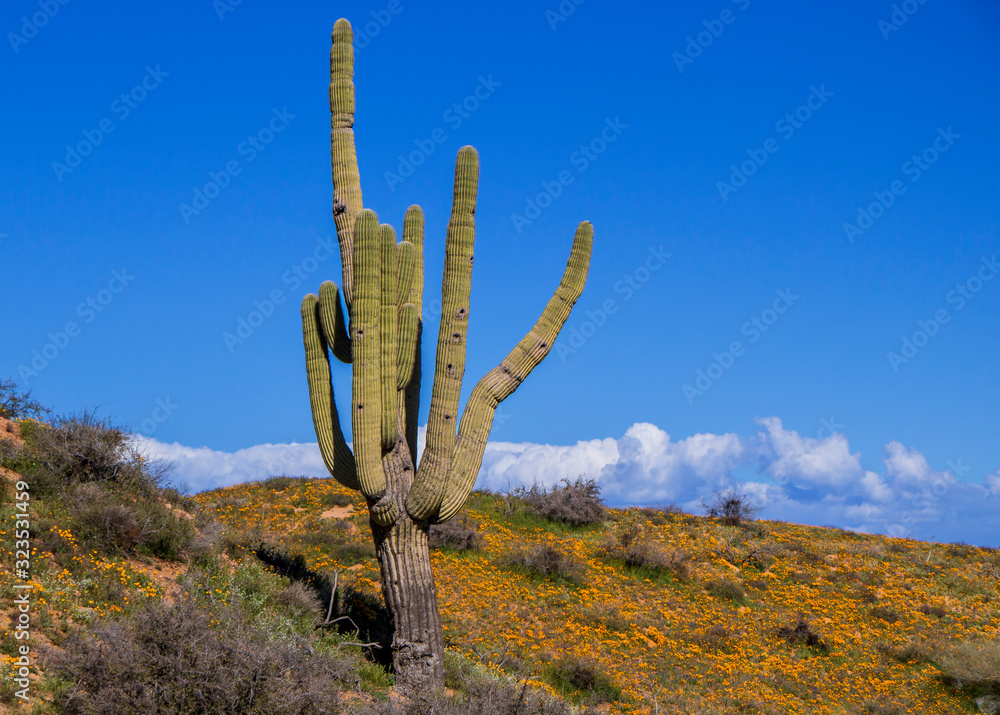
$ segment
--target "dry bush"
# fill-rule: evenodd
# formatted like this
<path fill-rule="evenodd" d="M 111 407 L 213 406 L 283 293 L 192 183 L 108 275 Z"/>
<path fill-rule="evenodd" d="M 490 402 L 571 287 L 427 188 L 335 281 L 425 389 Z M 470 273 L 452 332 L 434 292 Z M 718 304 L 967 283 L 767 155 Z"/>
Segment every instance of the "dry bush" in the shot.
<path fill-rule="evenodd" d="M 122 554 L 138 551 L 163 558 L 177 560 L 183 555 L 196 538 L 196 531 L 190 520 L 178 516 L 163 502 L 152 496 L 142 495 L 133 498 L 95 482 L 76 485 L 67 501 L 72 526 L 82 545 L 105 553 Z"/>
<path fill-rule="evenodd" d="M 681 517 L 685 515 L 684 511 L 674 503 L 660 506 L 641 508 L 636 513 L 638 517 L 655 525 L 664 525 L 672 522 L 675 517 Z"/>
<path fill-rule="evenodd" d="M 530 573 L 546 577 L 556 577 L 575 582 L 580 582 L 582 576 L 583 566 L 577 561 L 563 554 L 550 545 L 542 544 L 527 550 L 514 551 L 499 561 L 499 566 L 523 570 Z"/>
<path fill-rule="evenodd" d="M 891 624 L 900 620 L 901 616 L 897 611 L 888 606 L 876 605 L 871 609 L 870 614 L 873 618 L 879 619 Z"/>
<path fill-rule="evenodd" d="M 48 414 L 49 410 L 36 401 L 32 399 L 30 391 L 21 392 L 17 388 L 17 383 L 12 380 L 0 380 L 0 417 L 13 421 L 41 418 L 43 414 Z"/>
<path fill-rule="evenodd" d="M 136 495 L 152 496 L 158 493 L 166 468 L 150 464 L 139 452 L 128 433 L 105 420 L 98 419 L 92 412 L 75 416 L 58 418 L 52 428 L 40 428 L 31 432 L 27 454 L 33 464 L 28 477 L 36 494 L 42 496 L 55 493 L 63 494 L 78 484 L 97 483 Z"/>
<path fill-rule="evenodd" d="M 890 643 L 880 642 L 875 645 L 876 650 L 880 653 L 892 659 L 902 663 L 930 662 L 932 654 L 925 647 L 913 642 L 909 642 L 902 645 L 895 645 Z"/>
<path fill-rule="evenodd" d="M 796 622 L 793 626 L 782 626 L 777 631 L 777 636 L 783 639 L 794 645 L 805 646 L 822 653 L 829 653 L 829 647 L 811 627 L 800 613 Z"/>
<path fill-rule="evenodd" d="M 705 590 L 711 595 L 722 600 L 728 600 L 736 604 L 742 604 L 746 599 L 746 595 L 742 586 L 734 581 L 726 580 L 710 581 L 704 584 Z"/>
<path fill-rule="evenodd" d="M 323 605 L 320 601 L 315 590 L 301 582 L 297 581 L 292 583 L 276 595 L 275 600 L 294 618 L 305 616 L 311 616 L 317 618 L 321 617 L 324 613 Z"/>
<path fill-rule="evenodd" d="M 963 642 L 944 652 L 938 657 L 938 664 L 942 672 L 949 678 L 961 685 L 972 685 L 991 695 L 1000 696 L 1000 639 L 995 639 L 977 642 Z"/>
<path fill-rule="evenodd" d="M 459 684 L 460 694 L 449 695 L 441 693 L 425 695 L 405 705 L 397 701 L 377 702 L 354 700 L 347 703 L 344 715 L 598 715 L 602 710 L 590 708 L 572 708 L 566 703 L 528 686 L 527 682 L 521 683 L 488 676 L 468 676 Z"/>
<path fill-rule="evenodd" d="M 241 715 L 301 715 L 334 711 L 337 703 L 337 681 L 349 677 L 348 664 L 323 653 L 310 654 L 307 644 L 269 639 L 267 632 L 248 622 L 245 615 L 236 608 L 213 614 L 188 598 L 171 605 L 152 604 L 121 620 L 99 622 L 91 632 L 80 630 L 65 641 L 62 651 L 54 656 L 53 671 L 73 684 L 59 693 L 56 705 L 67 715 L 147 715 L 155 713 L 189 715 L 205 713 Z"/>
<path fill-rule="evenodd" d="M 942 607 L 938 606 L 933 606 L 929 604 L 921 604 L 917 609 L 919 612 L 929 616 L 933 616 L 939 619 L 945 617 L 948 613 L 948 611 Z"/>
<path fill-rule="evenodd" d="M 523 498 L 529 509 L 541 517 L 551 521 L 561 522 L 574 526 L 586 525 L 602 523 L 606 518 L 606 510 L 600 496 L 600 489 L 595 481 L 578 478 L 574 483 L 563 479 L 563 485 L 557 485 L 548 490 L 536 485 L 524 493 Z"/>
<path fill-rule="evenodd" d="M 622 561 L 627 567 L 646 569 L 659 572 L 668 571 L 678 578 L 686 578 L 689 574 L 689 557 L 686 553 L 676 550 L 668 550 L 652 539 L 645 527 L 633 519 L 620 525 L 606 536 L 599 548 L 598 552 L 602 557 Z"/>
<path fill-rule="evenodd" d="M 480 548 L 482 537 L 478 530 L 478 526 L 464 517 L 460 520 L 454 519 L 443 524 L 432 525 L 429 530 L 429 547 L 437 549 L 448 548 L 460 551 L 474 550 Z"/>
<path fill-rule="evenodd" d="M 754 520 L 759 509 L 753 503 L 742 487 L 733 485 L 722 492 L 715 492 L 711 499 L 701 501 L 707 517 L 719 519 L 722 524 L 732 526 L 740 526 L 745 522 L 749 522 Z"/>
<path fill-rule="evenodd" d="M 727 629 L 721 625 L 715 625 L 707 630 L 694 633 L 690 638 L 690 640 L 704 650 L 710 650 L 714 651 L 721 650 L 725 648 L 730 635 Z"/>

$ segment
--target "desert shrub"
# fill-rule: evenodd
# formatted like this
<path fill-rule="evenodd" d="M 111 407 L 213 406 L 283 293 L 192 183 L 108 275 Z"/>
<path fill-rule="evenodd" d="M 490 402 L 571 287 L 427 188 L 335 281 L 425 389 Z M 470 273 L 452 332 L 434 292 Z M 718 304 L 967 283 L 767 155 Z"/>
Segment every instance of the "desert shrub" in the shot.
<path fill-rule="evenodd" d="M 721 492 L 715 492 L 713 498 L 701 501 L 707 517 L 719 519 L 722 524 L 733 526 L 739 526 L 745 522 L 753 521 L 759 509 L 752 502 L 741 486 L 732 486 Z"/>
<path fill-rule="evenodd" d="M 565 702 L 528 687 L 528 683 L 513 682 L 490 675 L 468 674 L 456 688 L 459 692 L 453 695 L 443 693 L 425 694 L 404 706 L 397 701 L 383 702 L 368 702 L 353 700 L 347 704 L 345 715 L 597 715 L 601 710 L 589 708 L 574 709 Z"/>
<path fill-rule="evenodd" d="M 100 622 L 89 632 L 80 630 L 65 641 L 53 664 L 56 674 L 73 684 L 58 695 L 57 704 L 66 715 L 196 714 L 200 713 L 282 715 L 332 712 L 337 704 L 337 680 L 348 677 L 348 665 L 328 654 L 311 652 L 302 644 L 270 639 L 264 630 L 249 622 L 237 606 L 213 613 L 187 598 L 172 604 L 149 604 L 122 620 Z"/>
<path fill-rule="evenodd" d="M 901 616 L 898 612 L 888 606 L 876 605 L 871 609 L 870 614 L 873 617 L 884 621 L 888 623 L 895 623 L 900 620 Z"/>
<path fill-rule="evenodd" d="M 17 388 L 16 382 L 12 380 L 0 380 L 0 417 L 13 421 L 32 419 L 38 419 L 50 411 L 32 398 L 30 391 L 21 392 Z"/>
<path fill-rule="evenodd" d="M 655 525 L 664 525 L 670 523 L 674 517 L 684 516 L 684 511 L 674 503 L 671 503 L 666 505 L 642 508 L 636 512 L 637 516 Z"/>
<path fill-rule="evenodd" d="M 500 560 L 499 564 L 503 567 L 526 571 L 531 574 L 547 577 L 559 578 L 573 582 L 577 582 L 581 579 L 582 566 L 579 562 L 565 555 L 550 545 L 542 544 L 527 550 L 520 550 L 512 552 Z"/>
<path fill-rule="evenodd" d="M 706 630 L 694 633 L 691 637 L 692 642 L 706 650 L 721 650 L 726 646 L 730 633 L 723 625 L 715 625 Z"/>
<path fill-rule="evenodd" d="M 26 454 L 31 463 L 24 475 L 30 482 L 35 493 L 42 497 L 55 493 L 64 494 L 78 484 L 96 483 L 135 495 L 151 496 L 157 493 L 167 467 L 150 464 L 140 453 L 128 433 L 91 413 L 58 418 L 53 427 L 34 430 L 25 438 L 28 443 Z"/>
<path fill-rule="evenodd" d="M 958 682 L 990 687 L 997 689 L 1000 695 L 1000 639 L 995 638 L 991 640 L 963 642 L 943 653 L 939 658 L 939 665 L 944 673 Z"/>
<path fill-rule="evenodd" d="M 353 499 L 349 495 L 337 492 L 335 493 L 326 493 L 320 496 L 320 505 L 325 506 L 336 506 L 343 507 L 353 503 Z"/>
<path fill-rule="evenodd" d="M 688 555 L 674 549 L 669 551 L 651 538 L 646 528 L 633 519 L 623 523 L 607 535 L 597 551 L 602 557 L 620 561 L 628 567 L 650 570 L 656 572 L 668 571 L 678 578 L 685 578 L 688 574 Z"/>
<path fill-rule="evenodd" d="M 609 677 L 604 674 L 592 662 L 573 656 L 567 655 L 548 665 L 545 671 L 546 679 L 565 696 L 568 691 L 576 691 L 582 694 L 592 701 L 603 702 L 610 702 L 617 701 L 621 696 L 621 690 Z"/>
<path fill-rule="evenodd" d="M 292 617 L 296 618 L 306 616 L 317 618 L 324 614 L 323 606 L 318 597 L 316 591 L 301 582 L 292 582 L 289 586 L 278 593 L 275 599 Z"/>
<path fill-rule="evenodd" d="M 922 604 L 916 609 L 920 612 L 926 615 L 933 616 L 938 619 L 945 617 L 948 613 L 948 611 L 942 607 L 938 606 L 933 606 L 929 604 Z"/>
<path fill-rule="evenodd" d="M 296 478 L 285 475 L 273 476 L 264 481 L 264 486 L 269 489 L 276 491 L 283 491 L 301 481 L 301 478 Z"/>
<path fill-rule="evenodd" d="M 564 479 L 562 485 L 556 485 L 548 490 L 536 484 L 522 495 L 529 510 L 547 520 L 565 523 L 574 526 L 597 524 L 603 522 L 606 517 L 606 510 L 600 496 L 600 488 L 594 480 L 584 480 L 582 477 L 573 482 Z"/>
<path fill-rule="evenodd" d="M 931 655 L 928 650 L 916 643 L 910 642 L 900 645 L 883 642 L 880 642 L 875 645 L 876 650 L 887 657 L 902 663 L 928 662 Z"/>
<path fill-rule="evenodd" d="M 782 626 L 777 631 L 777 636 L 793 645 L 806 646 L 818 652 L 825 653 L 829 652 L 829 647 L 818 634 L 813 631 L 811 627 L 801 614 L 793 626 Z"/>
<path fill-rule="evenodd" d="M 67 504 L 73 530 L 85 548 L 113 554 L 122 554 L 137 551 L 167 559 L 178 560 L 196 538 L 196 531 L 190 520 L 178 516 L 154 496 L 129 497 L 104 487 L 100 483 L 91 482 L 77 485 L 72 491 Z"/>
<path fill-rule="evenodd" d="M 704 586 L 706 591 L 711 595 L 722 600 L 726 600 L 731 601 L 735 604 L 741 604 L 745 601 L 746 597 L 745 591 L 741 585 L 733 581 L 727 580 L 721 580 L 717 581 L 709 581 Z"/>
<path fill-rule="evenodd" d="M 429 530 L 429 544 L 432 549 L 448 548 L 460 551 L 479 549 L 482 541 L 482 537 L 478 530 L 477 525 L 470 522 L 464 517 L 460 520 L 452 520 L 443 524 L 432 525 Z"/>
<path fill-rule="evenodd" d="M 197 503 L 194 498 L 181 492 L 177 488 L 169 487 L 161 490 L 161 496 L 169 503 L 175 507 L 189 513 L 194 513 L 197 509 Z"/>

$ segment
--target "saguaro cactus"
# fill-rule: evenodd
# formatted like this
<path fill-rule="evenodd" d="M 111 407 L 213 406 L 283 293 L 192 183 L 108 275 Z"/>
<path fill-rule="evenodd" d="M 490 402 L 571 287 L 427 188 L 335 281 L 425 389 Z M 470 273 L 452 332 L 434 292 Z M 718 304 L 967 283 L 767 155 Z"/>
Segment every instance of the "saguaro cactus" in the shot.
<path fill-rule="evenodd" d="M 328 281 L 302 302 L 303 332 L 312 415 L 323 459 L 330 473 L 344 485 L 362 491 L 369 508 L 371 529 L 380 567 L 383 595 L 394 622 L 393 661 L 398 686 L 411 692 L 443 685 L 443 643 L 427 541 L 428 526 L 449 520 L 462 508 L 475 482 L 497 405 L 511 394 L 548 353 L 585 284 L 592 244 L 591 223 L 579 224 L 563 279 L 532 329 L 508 355 L 476 385 L 458 422 L 459 397 L 464 373 L 478 182 L 478 155 L 472 147 L 462 147 L 456 161 L 453 207 L 447 233 L 441 316 L 425 450 L 416 469 L 417 421 L 420 395 L 423 274 L 423 213 L 418 205 L 407 210 L 400 243 L 391 225 L 379 224 L 375 212 L 363 208 L 354 137 L 353 32 L 347 19 L 337 21 L 332 34 L 330 99 L 334 215 L 342 259 L 347 325 L 337 286 Z M 340 425 L 330 377 L 330 354 L 353 367 L 351 411 L 354 453 L 349 448 Z"/>

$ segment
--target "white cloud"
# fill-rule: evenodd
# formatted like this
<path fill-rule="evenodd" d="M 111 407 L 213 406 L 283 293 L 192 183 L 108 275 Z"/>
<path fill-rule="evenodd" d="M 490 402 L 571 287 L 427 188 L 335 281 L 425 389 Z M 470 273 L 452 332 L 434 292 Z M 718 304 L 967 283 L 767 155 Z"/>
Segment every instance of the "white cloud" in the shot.
<path fill-rule="evenodd" d="M 609 505 L 654 505 L 672 502 L 697 513 L 700 499 L 737 482 L 736 472 L 757 463 L 763 480 L 747 482 L 744 489 L 761 508 L 760 517 L 824 526 L 831 525 L 866 532 L 1000 546 L 1000 528 L 993 523 L 1000 506 L 1000 470 L 985 477 L 981 485 L 957 480 L 950 472 L 933 470 L 922 453 L 895 441 L 884 446 L 885 474 L 862 469 L 859 453 L 851 453 L 847 438 L 838 432 L 821 439 L 802 436 L 785 428 L 776 416 L 757 420 L 762 429 L 750 436 L 698 434 L 674 441 L 669 434 L 650 423 L 635 423 L 619 438 L 592 439 L 569 445 L 499 442 L 488 442 L 476 487 L 500 490 L 537 483 L 548 486 L 581 476 L 597 480 Z M 260 445 L 230 453 L 141 439 L 149 454 L 174 461 L 173 482 L 188 484 L 196 491 L 283 474 L 327 477 L 317 444 Z M 423 450 L 426 429 L 419 429 L 418 454 Z"/>
<path fill-rule="evenodd" d="M 151 438 L 138 438 L 140 449 L 151 457 L 173 463 L 173 467 L 168 475 L 168 480 L 175 484 L 186 484 L 195 492 L 252 481 L 262 480 L 272 476 L 285 474 L 290 475 L 329 476 L 316 443 L 264 444 L 242 449 L 232 453 L 213 450 L 207 447 L 191 448 L 176 443 L 166 444 Z"/>
<path fill-rule="evenodd" d="M 824 439 L 801 437 L 797 432 L 784 430 L 780 419 L 772 417 L 757 420 L 767 431 L 760 434 L 762 442 L 769 451 L 770 460 L 765 471 L 777 481 L 790 483 L 805 488 L 842 488 L 862 477 L 862 471 L 858 454 L 850 454 L 847 440 L 841 433 L 835 433 Z"/>

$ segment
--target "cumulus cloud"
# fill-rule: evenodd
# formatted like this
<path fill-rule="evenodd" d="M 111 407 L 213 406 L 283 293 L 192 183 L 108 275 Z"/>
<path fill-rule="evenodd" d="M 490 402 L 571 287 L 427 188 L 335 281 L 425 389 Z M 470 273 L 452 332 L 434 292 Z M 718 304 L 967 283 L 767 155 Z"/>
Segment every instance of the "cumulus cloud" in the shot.
<path fill-rule="evenodd" d="M 737 474 L 756 464 L 759 477 L 742 485 L 761 510 L 760 517 L 816 525 L 831 525 L 863 532 L 1000 546 L 1000 529 L 994 523 L 1000 502 L 1000 469 L 976 484 L 957 479 L 951 471 L 933 469 L 919 450 L 894 441 L 884 446 L 884 473 L 862 469 L 859 453 L 852 453 L 846 436 L 837 432 L 822 438 L 804 437 L 784 427 L 777 417 L 760 418 L 755 434 L 696 434 L 678 440 L 651 423 L 634 423 L 621 437 L 587 440 L 570 445 L 500 442 L 487 443 L 476 487 L 500 490 L 536 484 L 549 486 L 581 476 L 599 481 L 604 498 L 613 506 L 675 503 L 697 513 L 701 499 L 738 482 Z M 283 474 L 327 477 L 317 444 L 264 444 L 230 453 L 141 439 L 144 449 L 153 456 L 174 462 L 173 482 L 186 483 L 197 491 Z M 418 454 L 424 450 L 425 428 L 419 429 Z"/>
<path fill-rule="evenodd" d="M 191 448 L 176 443 L 166 444 L 151 438 L 138 438 L 139 448 L 150 457 L 173 463 L 167 478 L 176 485 L 187 485 L 192 491 L 197 492 L 240 483 L 260 480 L 277 475 L 328 476 L 317 443 L 262 444 L 232 452 L 217 451 L 206 447 Z"/>

